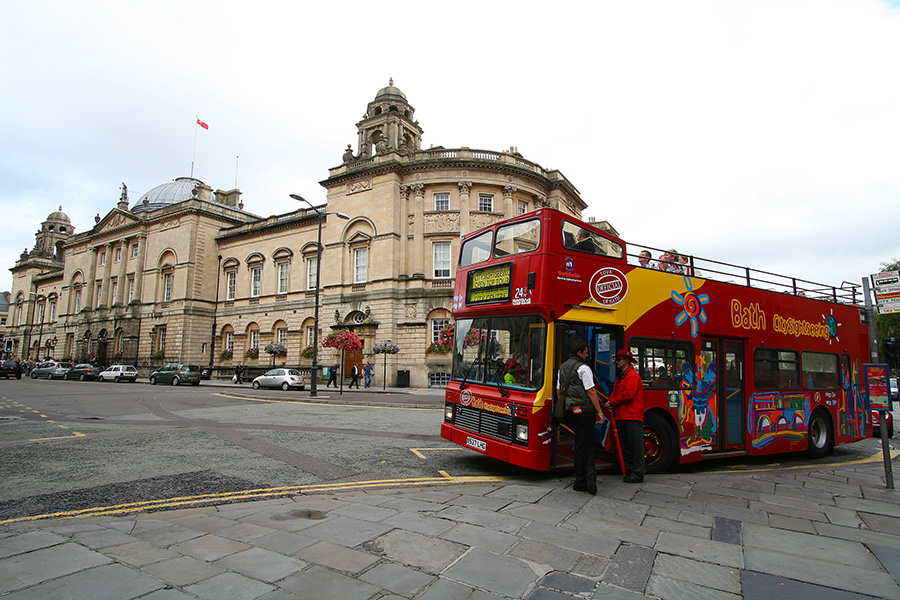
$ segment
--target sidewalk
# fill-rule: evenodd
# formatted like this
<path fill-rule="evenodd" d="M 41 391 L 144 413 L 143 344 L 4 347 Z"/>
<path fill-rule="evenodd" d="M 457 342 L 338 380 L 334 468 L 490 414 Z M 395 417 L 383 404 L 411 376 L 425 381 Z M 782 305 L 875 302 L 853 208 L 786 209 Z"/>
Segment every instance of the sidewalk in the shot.
<path fill-rule="evenodd" d="M 642 485 L 624 484 L 619 476 L 601 476 L 597 496 L 572 491 L 569 475 L 468 484 L 454 483 L 414 487 L 339 489 L 270 500 L 124 516 L 48 520 L 0 525 L 0 598 L 7 600 L 68 598 L 169 600 L 197 598 L 221 600 L 368 599 L 462 600 L 608 598 L 615 600 L 650 598 L 843 599 L 900 598 L 900 492 L 885 489 L 881 462 L 830 467 L 728 472 L 703 471 L 648 477 Z"/>

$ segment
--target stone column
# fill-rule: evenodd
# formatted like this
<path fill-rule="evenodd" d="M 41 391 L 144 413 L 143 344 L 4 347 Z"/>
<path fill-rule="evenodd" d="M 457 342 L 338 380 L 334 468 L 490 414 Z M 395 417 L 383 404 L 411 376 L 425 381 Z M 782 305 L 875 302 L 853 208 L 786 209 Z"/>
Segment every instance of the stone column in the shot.
<path fill-rule="evenodd" d="M 106 246 L 107 259 L 103 274 L 103 288 L 100 300 L 100 305 L 107 306 L 111 306 L 110 293 L 111 271 L 113 259 L 113 243 L 109 242 Z"/>
<path fill-rule="evenodd" d="M 398 275 L 404 275 L 408 278 L 413 266 L 410 264 L 409 237 L 409 211 L 410 213 L 409 198 L 410 186 L 402 183 L 399 187 L 400 200 L 399 207 L 398 231 L 400 236 L 400 266 L 398 270 Z"/>
<path fill-rule="evenodd" d="M 414 206 L 413 239 L 413 268 L 412 279 L 425 279 L 424 258 L 424 184 L 417 183 L 410 186 L 415 195 Z"/>
<path fill-rule="evenodd" d="M 517 190 L 517 188 L 513 186 L 504 186 L 503 190 L 504 204 L 504 217 L 508 218 L 516 214 L 513 204 L 513 195 Z"/>
<path fill-rule="evenodd" d="M 459 181 L 458 183 L 460 195 L 460 236 L 463 236 L 471 231 L 470 218 L 470 212 L 471 208 L 470 203 L 470 189 L 472 185 L 472 181 Z"/>
<path fill-rule="evenodd" d="M 117 279 L 117 292 L 116 297 L 111 299 L 111 303 L 123 305 L 127 286 L 126 271 L 130 238 L 127 238 L 121 241 L 121 251 L 122 255 L 120 261 Z"/>
<path fill-rule="evenodd" d="M 144 300 L 142 294 L 145 264 L 146 248 L 145 248 L 147 240 L 146 234 L 142 234 L 135 239 L 139 245 L 138 254 L 135 267 L 135 298 L 139 303 L 143 304 Z"/>
<path fill-rule="evenodd" d="M 94 309 L 96 305 L 95 294 L 97 267 L 98 255 L 99 247 L 93 247 L 91 250 L 91 263 L 86 283 L 86 293 L 82 299 L 82 308 Z"/>

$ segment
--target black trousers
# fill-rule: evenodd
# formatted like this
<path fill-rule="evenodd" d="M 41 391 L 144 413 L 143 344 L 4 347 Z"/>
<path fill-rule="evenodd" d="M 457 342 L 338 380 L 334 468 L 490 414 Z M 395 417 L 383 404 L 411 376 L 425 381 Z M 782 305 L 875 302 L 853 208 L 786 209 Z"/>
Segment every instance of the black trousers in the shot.
<path fill-rule="evenodd" d="M 622 454 L 626 475 L 630 475 L 636 478 L 642 479 L 645 474 L 644 429 L 642 421 L 632 420 L 617 420 L 616 424 L 620 439 L 622 450 Z"/>
<path fill-rule="evenodd" d="M 584 411 L 578 414 L 566 410 L 566 425 L 572 429 L 575 438 L 574 453 L 574 474 L 575 484 L 579 486 L 584 485 L 589 479 L 596 479 L 595 460 L 595 444 L 593 435 L 596 418 L 596 413 Z"/>

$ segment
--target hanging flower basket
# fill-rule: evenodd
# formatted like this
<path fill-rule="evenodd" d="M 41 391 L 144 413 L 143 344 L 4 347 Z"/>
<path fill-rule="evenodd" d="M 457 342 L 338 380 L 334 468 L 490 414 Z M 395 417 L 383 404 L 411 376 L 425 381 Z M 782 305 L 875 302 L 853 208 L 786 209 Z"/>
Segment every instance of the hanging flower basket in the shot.
<path fill-rule="evenodd" d="M 314 355 L 315 348 L 314 348 L 313 344 L 309 344 L 308 346 L 301 351 L 301 356 L 306 359 L 312 359 Z"/>
<path fill-rule="evenodd" d="M 375 344 L 373 347 L 373 352 L 376 354 L 397 354 L 400 350 L 399 345 L 393 344 L 389 339 L 387 341 Z"/>
<path fill-rule="evenodd" d="M 259 348 L 257 347 L 250 347 L 245 353 L 245 357 L 248 358 L 254 359 L 258 358 L 259 354 Z"/>
<path fill-rule="evenodd" d="M 321 343 L 323 347 L 335 348 L 343 350 L 362 350 L 363 344 L 359 337 L 354 332 L 347 330 L 339 330 L 329 334 L 323 339 Z"/>
<path fill-rule="evenodd" d="M 233 351 L 229 350 L 224 350 L 220 355 L 220 359 L 223 360 L 231 360 L 233 357 Z"/>
<path fill-rule="evenodd" d="M 277 344 L 269 344 L 264 347 L 264 351 L 268 354 L 275 356 L 287 356 L 287 349 L 284 345 L 276 343 Z"/>
<path fill-rule="evenodd" d="M 453 346 L 455 332 L 455 328 L 454 324 L 450 323 L 446 325 L 439 331 L 437 340 L 429 345 L 426 351 L 441 354 L 445 354 L 450 352 Z"/>

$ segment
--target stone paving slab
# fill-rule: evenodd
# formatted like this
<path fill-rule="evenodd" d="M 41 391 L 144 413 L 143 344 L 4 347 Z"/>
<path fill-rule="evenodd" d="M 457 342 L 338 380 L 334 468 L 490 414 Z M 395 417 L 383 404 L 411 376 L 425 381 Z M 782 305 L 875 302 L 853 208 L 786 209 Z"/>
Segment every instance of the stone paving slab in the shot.
<path fill-rule="evenodd" d="M 112 562 L 109 557 L 73 543 L 65 543 L 12 556 L 0 562 L 0 594 L 52 579 L 76 573 L 85 569 L 97 567 Z"/>
<path fill-rule="evenodd" d="M 443 576 L 458 582 L 493 593 L 514 598 L 521 598 L 530 585 L 534 583 L 537 578 L 535 574 L 525 562 L 509 557 L 488 552 L 474 547 L 458 561 L 443 572 Z"/>
<path fill-rule="evenodd" d="M 80 596 L 94 600 L 128 600 L 144 596 L 150 592 L 163 588 L 165 584 L 158 580 L 118 564 L 110 564 L 70 574 L 64 577 L 43 582 L 39 585 L 5 596 L 9 600 L 42 600 L 60 598 L 73 598 L 72 590 L 90 590 L 90 596 Z"/>

